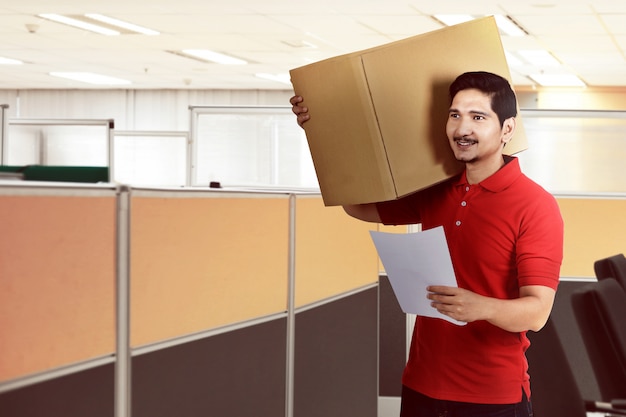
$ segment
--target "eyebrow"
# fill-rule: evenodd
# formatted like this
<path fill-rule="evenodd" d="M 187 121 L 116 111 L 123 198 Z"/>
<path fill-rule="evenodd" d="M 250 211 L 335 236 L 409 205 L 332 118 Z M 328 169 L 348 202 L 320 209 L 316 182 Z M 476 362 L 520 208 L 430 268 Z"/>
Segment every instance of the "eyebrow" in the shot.
<path fill-rule="evenodd" d="M 489 114 L 490 113 L 477 110 L 470 110 L 468 113 L 476 115 L 489 116 Z M 459 110 L 454 108 L 450 108 L 448 112 L 449 114 L 452 113 L 460 113 L 460 111 Z"/>

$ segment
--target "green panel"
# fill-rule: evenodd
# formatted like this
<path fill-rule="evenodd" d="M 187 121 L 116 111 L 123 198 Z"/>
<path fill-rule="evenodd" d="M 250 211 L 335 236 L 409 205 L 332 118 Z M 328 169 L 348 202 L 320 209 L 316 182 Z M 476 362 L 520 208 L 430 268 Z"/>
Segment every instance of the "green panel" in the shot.
<path fill-rule="evenodd" d="M 32 165 L 25 166 L 0 166 L 0 172 L 23 173 L 24 180 L 37 181 L 48 181 L 71 182 L 90 183 L 105 182 L 109 182 L 109 167 L 92 167 L 70 166 L 54 166 Z"/>

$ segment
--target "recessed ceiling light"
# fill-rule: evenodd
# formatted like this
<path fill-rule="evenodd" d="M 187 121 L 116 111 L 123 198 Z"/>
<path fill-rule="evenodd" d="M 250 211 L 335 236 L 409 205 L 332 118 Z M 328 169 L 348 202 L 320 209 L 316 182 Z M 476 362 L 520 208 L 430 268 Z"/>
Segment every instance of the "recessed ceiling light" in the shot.
<path fill-rule="evenodd" d="M 182 52 L 193 57 L 208 61 L 226 65 L 243 65 L 247 64 L 247 61 L 237 58 L 220 53 L 209 50 L 199 49 L 186 49 L 181 51 Z"/>
<path fill-rule="evenodd" d="M 54 76 L 82 82 L 87 83 L 99 85 L 126 85 L 131 84 L 131 81 L 114 77 L 107 76 L 99 74 L 88 72 L 51 72 L 50 75 Z"/>
<path fill-rule="evenodd" d="M 18 60 L 4 57 L 0 57 L 0 65 L 22 65 L 23 63 L 23 61 Z"/>
<path fill-rule="evenodd" d="M 100 26 L 91 23 L 76 19 L 70 17 L 57 14 L 40 14 L 37 16 L 53 21 L 71 26 L 90 31 L 104 35 L 111 36 L 121 35 L 119 31 L 114 30 Z"/>
<path fill-rule="evenodd" d="M 571 74 L 534 74 L 529 76 L 532 80 L 545 87 L 585 87 L 586 85 L 582 80 L 575 75 Z"/>
<path fill-rule="evenodd" d="M 152 36 L 161 34 L 160 32 L 127 22 L 103 15 L 99 14 L 90 13 L 84 15 L 91 19 L 128 30 L 139 33 Z"/>

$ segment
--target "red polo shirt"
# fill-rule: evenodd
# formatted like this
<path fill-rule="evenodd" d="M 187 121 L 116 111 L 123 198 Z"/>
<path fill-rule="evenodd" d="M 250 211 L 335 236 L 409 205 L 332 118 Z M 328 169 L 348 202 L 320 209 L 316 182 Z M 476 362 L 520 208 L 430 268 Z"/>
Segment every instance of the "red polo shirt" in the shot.
<path fill-rule="evenodd" d="M 559 278 L 563 247 L 563 223 L 558 205 L 554 197 L 522 173 L 517 158 L 507 158 L 507 164 L 495 174 L 478 184 L 470 185 L 464 173 L 450 180 L 398 200 L 377 204 L 380 216 L 384 224 L 422 224 L 423 230 L 443 225 L 459 287 L 487 296 L 508 299 L 519 297 L 519 287 L 527 285 L 542 285 L 556 289 Z M 417 317 L 408 361 L 403 376 L 403 385 L 430 397 L 455 401 L 490 404 L 506 404 L 520 402 L 523 388 L 530 398 L 530 386 L 525 352 L 529 345 L 526 333 L 511 333 L 484 321 L 471 322 L 465 326 L 457 326 L 441 319 Z"/>

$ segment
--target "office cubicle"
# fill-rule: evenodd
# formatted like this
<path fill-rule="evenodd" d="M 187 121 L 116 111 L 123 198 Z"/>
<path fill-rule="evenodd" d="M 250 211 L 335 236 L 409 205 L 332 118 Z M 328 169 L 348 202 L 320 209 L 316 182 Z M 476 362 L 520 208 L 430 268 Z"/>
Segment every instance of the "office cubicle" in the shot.
<path fill-rule="evenodd" d="M 528 138 L 529 148 L 519 154 L 523 171 L 553 194 L 626 193 L 626 179 L 623 174 L 623 162 L 626 158 L 626 111 L 522 110 L 521 113 Z"/>
<path fill-rule="evenodd" d="M 206 415 L 313 416 L 322 409 L 325 415 L 344 415 L 350 409 L 362 415 L 375 417 L 377 396 L 377 258 L 369 237 L 371 225 L 347 218 L 340 208 L 326 208 L 318 194 L 211 190 L 207 188 L 135 188 L 107 185 L 12 184 L 0 183 L 0 228 L 5 232 L 1 244 L 0 339 L 0 408 L 17 417 L 28 415 L 154 416 L 179 414 Z"/>
<path fill-rule="evenodd" d="M 88 414 L 92 406 L 102 409 L 97 412 L 111 415 L 113 394 L 113 365 L 116 351 L 115 308 L 116 269 L 114 260 L 116 256 L 116 220 L 117 190 L 110 185 L 39 186 L 13 181 L 0 184 L 0 278 L 0 350 L 1 410 L 8 415 L 21 415 L 19 409 L 5 402 L 8 397 L 22 393 L 21 387 L 29 386 L 23 405 L 35 408 L 43 416 L 46 406 L 55 401 L 54 395 L 64 400 L 88 392 L 94 405 L 75 404 L 75 411 Z M 49 391 L 51 385 L 45 381 L 62 381 L 57 390 Z"/>
<path fill-rule="evenodd" d="M 182 187 L 189 185 L 188 181 L 189 173 L 188 165 L 190 145 L 188 132 L 184 131 L 124 131 L 114 130 L 113 135 L 113 143 L 112 160 L 115 167 L 113 180 L 118 183 L 139 186 Z"/>
<path fill-rule="evenodd" d="M 293 114 L 288 106 L 190 106 L 190 130 L 191 144 L 189 165 L 190 169 L 189 184 L 193 186 L 207 186 L 211 182 L 218 182 L 227 186 L 243 186 L 260 188 L 275 187 L 295 189 L 317 189 L 318 185 L 304 132 L 295 122 Z"/>
<path fill-rule="evenodd" d="M 351 270 L 355 266 L 369 268 L 361 259 L 376 259 L 366 247 L 370 244 L 365 225 L 345 223 L 351 221 L 338 208 L 324 208 L 320 196 L 297 192 L 291 201 L 292 192 L 285 193 L 241 192 L 209 190 L 201 186 L 193 190 L 118 188 L 110 186 L 104 196 L 100 196 L 102 189 L 96 187 L 96 197 L 105 197 L 106 203 L 90 199 L 82 195 L 65 195 L 66 189 L 59 196 L 53 193 L 51 203 L 67 199 L 71 205 L 76 201 L 82 207 L 81 214 L 89 218 L 93 208 L 98 213 L 94 218 L 114 218 L 113 231 L 123 222 L 122 207 L 126 204 L 130 229 L 120 237 L 127 236 L 128 252 L 119 248 L 125 243 L 113 236 L 110 230 L 94 229 L 98 232 L 93 236 L 98 242 L 81 241 L 82 237 L 62 234 L 64 243 L 71 242 L 70 248 L 60 245 L 58 250 L 67 251 L 67 262 L 79 271 L 92 270 L 77 254 L 89 253 L 91 257 L 100 252 L 109 259 L 128 257 L 128 276 L 134 277 L 133 286 L 129 286 L 128 300 L 129 314 L 126 343 L 119 347 L 117 343 L 125 333 L 116 327 L 113 319 L 116 309 L 89 294 L 84 280 L 69 281 L 69 295 L 78 295 L 90 304 L 79 308 L 98 307 L 100 312 L 86 314 L 79 310 L 65 311 L 72 305 L 57 307 L 58 292 L 51 292 L 37 313 L 41 323 L 45 323 L 47 318 L 60 318 L 59 325 L 75 317 L 87 317 L 94 323 L 100 323 L 105 315 L 110 322 L 97 325 L 100 330 L 96 336 L 88 331 L 83 335 L 90 336 L 90 343 L 75 338 L 83 332 L 80 327 L 67 335 L 53 326 L 49 329 L 29 325 L 21 329 L 26 333 L 19 337 L 0 337 L 0 341 L 17 341 L 32 338 L 32 334 L 42 331 L 43 337 L 51 336 L 54 343 L 23 344 L 36 352 L 24 351 L 23 355 L 0 366 L 0 407 L 22 407 L 19 411 L 26 413 L 33 411 L 33 407 L 56 406 L 61 414 L 71 415 L 75 413 L 96 415 L 115 411 L 118 416 L 128 415 L 132 411 L 136 415 L 172 412 L 174 405 L 171 401 L 175 393 L 187 399 L 186 404 L 197 406 L 188 415 L 206 412 L 209 400 L 218 409 L 233 400 L 232 395 L 247 394 L 250 387 L 259 387 L 259 392 L 272 400 L 263 404 L 263 413 L 271 414 L 280 408 L 288 415 L 303 416 L 318 409 L 313 407 L 331 403 L 328 399 L 339 400 L 334 394 L 349 384 L 335 375 L 351 376 L 345 369 L 355 369 L 364 363 L 369 377 L 358 380 L 362 384 L 342 397 L 356 403 L 350 395 L 366 396 L 367 400 L 359 403 L 369 411 L 375 398 L 370 395 L 377 370 L 370 361 L 376 357 L 376 348 L 372 344 L 372 335 L 376 329 L 371 325 L 375 319 L 377 286 L 376 277 L 362 281 L 368 274 L 360 269 Z M 550 147 L 545 141 L 553 136 L 563 135 L 556 141 L 567 147 L 568 160 L 577 161 L 571 153 L 580 156 L 588 152 L 605 152 L 589 158 L 605 163 L 608 168 L 617 166 L 605 158 L 620 159 L 623 146 L 619 139 L 623 131 L 620 117 L 603 117 L 614 122 L 590 124 L 584 136 L 573 143 L 567 142 L 571 128 L 562 128 L 563 123 L 582 123 L 575 117 L 569 117 L 564 121 L 558 118 L 552 119 L 554 126 L 547 130 L 540 122 L 535 130 L 551 134 L 541 136 L 541 142 L 519 156 L 523 165 L 530 162 L 527 157 L 538 146 L 544 146 L 539 164 L 529 165 L 528 174 L 545 186 L 557 196 L 566 224 L 566 236 L 562 294 L 568 294 L 570 280 L 575 285 L 593 277 L 592 262 L 610 252 L 623 251 L 624 241 L 622 234 L 624 224 L 620 214 L 624 212 L 624 197 L 623 178 L 600 167 L 598 174 L 604 175 L 603 187 L 610 186 L 600 193 L 588 191 L 590 184 L 582 181 L 576 170 L 580 164 L 564 164 L 560 158 L 561 146 Z M 267 249 L 258 236 L 266 233 L 270 236 L 291 236 L 287 243 L 281 243 L 271 246 L 278 252 L 283 254 L 284 269 L 281 273 L 273 262 L 277 261 L 272 255 L 263 259 L 263 267 L 271 271 L 267 288 L 254 287 L 257 282 L 241 281 L 242 285 L 247 284 L 252 292 L 236 293 L 228 280 L 222 280 L 217 287 L 208 286 L 203 277 L 215 275 L 196 276 L 183 267 L 181 272 L 177 268 L 189 261 L 200 262 L 221 256 L 232 264 L 238 262 L 256 262 L 242 255 L 233 261 L 233 256 L 250 237 L 242 234 L 248 230 L 256 236 L 247 250 Z M 50 215 L 64 209 L 40 198 L 40 191 L 45 198 L 51 191 L 45 187 L 43 192 L 39 186 L 20 188 L 8 187 L 5 183 L 3 195 L 11 196 L 14 201 L 4 207 L 23 207 L 30 216 L 39 216 L 41 212 L 29 206 L 31 201 L 43 210 L 53 208 L 41 214 L 43 223 L 36 222 L 30 227 L 26 217 L 14 224 L 13 235 L 24 231 L 22 239 L 35 233 L 32 227 L 52 233 L 61 233 L 60 228 L 50 228 L 47 222 L 53 223 Z M 152 141 L 166 141 L 165 150 L 172 144 L 177 160 L 192 154 L 182 152 L 184 138 L 179 136 L 161 137 L 144 132 L 136 140 L 147 142 L 130 146 L 138 155 L 150 148 Z M 33 239 L 20 241 L 20 252 L 9 246 L 4 252 L 27 262 L 38 258 L 42 250 L 29 247 Z M 284 213 L 287 219 L 268 218 L 273 224 L 272 228 L 258 229 L 258 209 L 267 204 L 273 213 Z M 380 393 L 391 396 L 398 386 L 399 374 L 381 376 Z M 387 366 L 388 351 L 381 351 L 380 372 L 402 369 L 402 358 L 399 366 Z M 405 346 L 407 331 L 401 328 L 402 333 L 384 334 L 388 338 L 396 338 L 399 347 Z M 261 371 L 250 380 L 251 386 L 242 388 L 237 384 L 249 377 L 248 370 L 257 366 Z M 225 305 L 239 305 L 231 296 L 242 295 L 243 308 L 233 311 L 219 309 Z M 398 323 L 395 319 L 384 321 L 389 304 L 383 301 L 381 305 L 381 319 L 386 331 L 389 323 Z M 99 269 L 115 276 L 112 281 L 125 273 L 117 265 Z M 14 313 L 26 314 L 18 320 L 33 320 L 26 309 L 18 309 L 3 317 L 15 319 Z M 554 170 L 568 171 L 569 175 L 541 177 L 547 166 L 554 176 Z M 26 288 L 19 291 L 26 306 L 31 295 L 42 296 L 31 292 Z M 150 382 L 163 381 L 185 381 L 181 385 L 167 384 L 158 386 Z M 300 277 L 295 281 L 281 281 L 277 286 L 275 279 L 286 276 Z M 279 154 L 278 159 L 260 158 L 255 164 L 279 161 L 284 157 Z M 258 181 L 260 188 L 267 188 L 266 180 L 251 176 L 251 182 Z M 111 299 L 111 287 L 101 288 L 100 295 Z M 601 137 L 597 142 L 605 145 L 589 148 L 590 138 Z M 231 366 L 241 357 L 249 357 L 252 362 L 241 362 L 236 369 Z M 193 290 L 184 292 L 175 284 L 179 280 Z M 367 245 L 348 253 L 344 252 L 356 243 Z M 255 295 L 263 294 L 263 300 L 273 300 L 268 304 L 258 303 Z M 60 275 L 58 263 L 53 265 L 51 277 Z M 231 223 L 242 218 L 245 231 Z M 334 267 L 334 261 L 347 268 L 345 274 Z M 525 115 L 525 122 L 533 132 L 533 120 Z M 320 254 L 312 248 L 324 245 L 328 250 Z M 260 344 L 256 356 L 246 348 Z M 564 179 L 577 179 L 572 185 L 562 186 Z M 203 297 L 218 293 L 227 295 L 218 299 Z M 251 403 L 240 403 L 242 412 L 247 412 Z M 259 139 L 256 143 L 265 143 L 260 147 L 271 148 L 268 141 Z M 249 278 L 248 273 L 235 269 L 230 275 L 242 274 Z M 8 211 L 3 222 L 3 228 L 12 218 Z M 183 368 L 179 367 L 181 358 L 190 358 Z M 91 405 L 76 400 L 84 397 L 92 400 Z M 14 327 L 1 326 L 0 331 L 15 331 Z M 357 354 L 352 351 L 355 347 L 351 343 L 358 343 L 361 349 Z M 206 251 L 198 251 L 194 242 L 206 247 Z M 289 257 L 290 248 L 293 243 L 296 256 Z M 334 410 L 342 410 L 344 403 L 334 404 Z M 35 276 L 38 272 L 26 268 L 26 273 Z M 91 225 L 80 223 L 84 230 L 90 230 Z M 157 314 L 158 320 L 150 321 L 151 314 Z M 273 383 L 260 386 L 260 379 Z M 70 404 L 75 407 L 70 410 L 62 408 Z M 204 213 L 210 213 L 211 220 L 205 219 Z M 224 246 L 213 246 L 218 239 Z M 597 128 L 603 135 L 593 136 Z M 135 139 L 131 134 L 121 140 Z M 154 248 L 155 256 L 145 248 Z M 235 150 L 223 151 L 222 157 Z M 261 171 L 271 172 L 269 165 Z M 180 178 L 180 170 L 176 169 L 176 178 Z M 612 147 L 613 151 L 606 154 L 607 147 Z M 191 296 L 194 302 L 183 302 Z M 266 293 L 268 287 L 277 292 Z M 205 235 L 198 234 L 198 230 L 205 230 Z M 348 360 L 348 351 L 355 355 Z M 328 229 L 321 227 L 322 223 L 329 225 Z M 101 277 L 95 280 L 102 286 Z M 278 301 L 284 294 L 286 301 Z M 68 231 L 74 231 L 73 226 L 69 225 Z M 269 155 L 266 150 L 258 154 Z M 121 296 L 115 292 L 113 299 Z M 159 309 L 161 300 L 164 311 Z M 349 232 L 337 234 L 337 230 Z M 252 159 L 245 157 L 246 164 Z M 74 210 L 67 211 L 79 216 Z M 82 346 L 77 352 L 75 345 Z M 280 173 L 273 178 L 282 178 Z M 279 190 L 281 185 L 272 185 Z M 161 234 L 165 238 L 159 243 Z M 213 356 L 206 352 L 217 352 Z M 40 401 L 29 401 L 35 397 Z M 569 316 L 563 311 L 562 317 Z M 116 311 L 123 316 L 124 311 Z M 320 363 L 328 365 L 321 368 Z M 353 338 L 346 341 L 343 337 Z M 106 208 L 98 207 L 102 203 Z M 103 248 L 102 242 L 108 242 Z M 391 384 L 393 389 L 386 389 Z M 59 398 L 67 400 L 59 402 Z"/>
<path fill-rule="evenodd" d="M 4 165 L 20 166 L 33 164 L 54 165 L 109 166 L 112 182 L 144 186 L 207 186 L 214 181 L 228 187 L 299 189 L 318 190 L 317 180 L 303 130 L 293 121 L 293 115 L 287 106 L 191 106 L 189 110 L 190 124 L 189 131 L 115 131 L 113 120 L 45 120 L 11 119 L 3 145 Z"/>
<path fill-rule="evenodd" d="M 7 125 L 7 133 L 5 137 L 5 152 L 3 164 L 19 166 L 30 165 L 80 166 L 97 166 L 113 168 L 111 162 L 113 120 L 108 119 L 104 120 L 20 119 L 9 119 Z"/>

